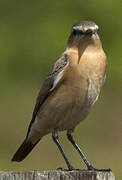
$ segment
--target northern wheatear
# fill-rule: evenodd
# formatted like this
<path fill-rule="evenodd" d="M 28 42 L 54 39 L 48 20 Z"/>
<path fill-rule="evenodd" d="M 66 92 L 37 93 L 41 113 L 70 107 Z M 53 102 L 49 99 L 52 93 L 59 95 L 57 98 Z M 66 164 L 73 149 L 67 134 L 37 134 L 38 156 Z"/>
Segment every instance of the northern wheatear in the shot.
<path fill-rule="evenodd" d="M 67 138 L 73 145 L 79 153 L 86 165 L 89 170 L 96 170 L 89 162 L 78 146 L 75 142 L 73 138 L 72 134 L 76 126 L 82 121 L 86 118 L 91 108 L 94 104 L 98 98 L 101 88 L 104 82 L 106 69 L 106 56 L 103 50 L 101 42 L 97 32 L 99 27 L 94 22 L 88 21 L 82 21 L 73 25 L 72 29 L 65 51 L 61 55 L 56 61 L 52 67 L 50 71 L 46 77 L 38 96 L 32 117 L 32 120 L 28 129 L 27 135 L 24 141 L 13 157 L 11 161 L 22 161 L 30 152 L 43 136 L 47 135 L 48 133 L 52 133 L 52 137 L 59 149 L 64 158 L 69 170 L 73 170 L 74 169 L 69 162 L 60 144 L 58 137 L 58 131 L 62 131 L 67 130 Z"/>

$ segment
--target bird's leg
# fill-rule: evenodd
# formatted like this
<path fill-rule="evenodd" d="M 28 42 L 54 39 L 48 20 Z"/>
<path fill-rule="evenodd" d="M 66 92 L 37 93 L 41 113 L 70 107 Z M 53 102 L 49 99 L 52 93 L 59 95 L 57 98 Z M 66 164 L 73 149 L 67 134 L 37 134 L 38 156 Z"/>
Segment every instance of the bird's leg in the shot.
<path fill-rule="evenodd" d="M 92 166 L 83 153 L 79 147 L 75 142 L 72 135 L 73 131 L 74 130 L 69 130 L 67 133 L 67 137 L 68 139 L 79 153 L 85 163 L 88 168 L 88 170 L 92 170 L 94 168 Z"/>
<path fill-rule="evenodd" d="M 70 142 L 72 143 L 75 148 L 79 153 L 81 157 L 85 163 L 88 169 L 89 170 L 102 171 L 111 171 L 111 169 L 97 169 L 93 167 L 87 159 L 84 154 L 79 147 L 75 142 L 72 135 L 73 131 L 74 130 L 69 130 L 67 133 L 67 137 Z"/>
<path fill-rule="evenodd" d="M 70 171 L 75 169 L 73 167 L 72 165 L 71 165 L 67 157 L 66 156 L 64 151 L 60 144 L 57 132 L 53 132 L 52 135 L 52 137 L 57 146 L 61 153 L 67 165 L 69 171 L 70 169 Z"/>

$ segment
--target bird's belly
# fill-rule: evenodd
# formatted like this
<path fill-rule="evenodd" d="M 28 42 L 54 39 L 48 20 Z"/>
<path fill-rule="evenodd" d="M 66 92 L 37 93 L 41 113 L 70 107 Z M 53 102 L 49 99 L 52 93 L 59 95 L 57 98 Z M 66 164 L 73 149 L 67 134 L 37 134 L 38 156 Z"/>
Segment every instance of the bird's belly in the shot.
<path fill-rule="evenodd" d="M 84 120 L 87 116 L 91 108 L 94 104 L 98 98 L 99 93 L 98 92 L 96 89 L 94 84 L 92 80 L 90 79 L 89 78 L 88 89 L 87 91 L 84 95 L 82 90 L 79 95 L 77 93 L 76 95 L 72 100 L 65 108 L 65 105 L 63 110 L 62 108 L 62 116 L 58 117 L 57 118 L 55 125 L 55 128 L 58 130 L 68 130 L 74 128 L 80 122 Z M 78 98 L 75 98 L 76 97 Z"/>
<path fill-rule="evenodd" d="M 84 120 L 87 116 L 92 106 L 87 99 L 86 100 L 84 103 L 79 101 L 77 102 L 73 102 L 69 104 L 65 104 L 64 106 L 60 106 L 62 103 L 61 101 L 56 102 L 56 105 L 54 104 L 50 102 L 50 106 L 49 108 L 49 103 L 47 108 L 46 109 L 44 105 L 44 111 L 42 106 L 40 113 L 39 112 L 31 129 L 30 134 L 31 139 L 35 142 L 40 136 L 40 138 L 43 136 L 54 131 L 54 130 L 59 131 L 61 131 L 73 129 L 77 126 L 77 124 Z M 59 103 L 59 106 L 56 106 L 58 105 Z"/>
<path fill-rule="evenodd" d="M 81 89 L 80 93 L 75 92 L 73 96 L 73 90 L 71 94 L 70 90 L 68 93 L 68 90 L 58 91 L 57 94 L 51 95 L 48 99 L 41 107 L 39 111 L 36 119 L 35 124 L 33 127 L 33 131 L 35 134 L 35 131 L 42 136 L 55 130 L 60 131 L 72 129 L 80 122 L 84 120 L 87 116 L 92 106 L 96 100 L 98 95 L 96 92 L 95 88 L 91 81 L 90 80 L 89 86 L 85 94 L 84 95 L 82 90 Z M 60 93 L 60 97 L 59 95 Z"/>
<path fill-rule="evenodd" d="M 55 124 L 55 129 L 59 131 L 72 129 L 76 127 L 78 124 L 86 118 L 88 114 L 96 100 L 97 99 L 97 95 L 93 96 L 95 97 L 91 96 L 93 97 L 88 96 L 84 102 L 83 104 L 81 100 L 81 104 L 80 101 L 76 104 L 77 103 L 72 104 L 72 107 L 65 109 L 63 113 L 63 117 L 59 119 L 58 117 L 57 120 Z M 92 99 L 89 99 L 90 98 Z"/>
<path fill-rule="evenodd" d="M 64 116 L 65 117 L 59 120 L 58 119 L 55 125 L 55 129 L 59 131 L 68 130 L 75 128 L 76 125 L 80 122 L 84 120 L 87 116 L 90 109 L 90 107 L 83 106 L 82 108 L 79 104 L 79 106 L 75 106 L 72 108 L 67 110 Z"/>

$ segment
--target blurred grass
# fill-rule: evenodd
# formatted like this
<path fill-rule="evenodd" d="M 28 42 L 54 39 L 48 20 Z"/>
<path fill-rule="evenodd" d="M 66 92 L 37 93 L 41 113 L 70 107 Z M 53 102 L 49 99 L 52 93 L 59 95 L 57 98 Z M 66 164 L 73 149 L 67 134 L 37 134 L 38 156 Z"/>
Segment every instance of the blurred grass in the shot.
<path fill-rule="evenodd" d="M 106 1 L 89 0 L 83 1 L 64 0 L 60 1 L 40 1 L 38 0 L 34 1 L 30 0 L 30 1 L 1 0 L 0 3 L 0 78 L 1 85 L 0 102 L 0 112 L 1 116 L 0 127 L 0 140 L 1 144 L 0 149 L 0 170 L 13 170 L 42 169 L 54 169 L 58 167 L 65 167 L 65 164 L 60 154 L 51 139 L 50 135 L 44 137 L 27 159 L 21 163 L 11 163 L 10 159 L 24 138 L 25 136 L 35 102 L 36 96 L 46 73 L 53 62 L 61 53 L 65 47 L 71 27 L 74 23 L 80 20 L 94 20 L 100 27 L 100 31 L 99 33 L 108 58 L 107 80 L 102 92 L 99 100 L 89 115 L 87 119 L 76 128 L 75 136 L 76 140 L 83 150 L 87 155 L 89 160 L 98 168 L 112 168 L 116 175 L 116 179 L 121 180 L 122 176 L 122 145 L 121 141 L 122 137 L 122 113 L 121 109 L 122 105 L 122 54 L 121 48 L 122 26 L 121 20 L 122 18 L 122 1 L 119 0 L 115 1 L 110 0 Z M 84 168 L 84 165 L 75 151 L 66 139 L 65 137 L 65 133 L 61 133 L 61 142 L 73 165 L 78 168 Z"/>

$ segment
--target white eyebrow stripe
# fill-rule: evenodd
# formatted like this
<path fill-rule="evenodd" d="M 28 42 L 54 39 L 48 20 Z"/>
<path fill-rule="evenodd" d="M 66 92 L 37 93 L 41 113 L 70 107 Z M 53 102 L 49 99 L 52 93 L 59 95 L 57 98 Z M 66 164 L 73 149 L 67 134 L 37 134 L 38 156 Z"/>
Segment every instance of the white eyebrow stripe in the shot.
<path fill-rule="evenodd" d="M 90 29 L 94 30 L 98 30 L 98 26 L 96 24 L 94 27 L 90 27 Z M 85 31 L 88 30 L 88 27 L 85 27 L 84 29 Z"/>
<path fill-rule="evenodd" d="M 95 25 L 95 28 L 98 29 L 99 29 L 98 25 Z"/>

